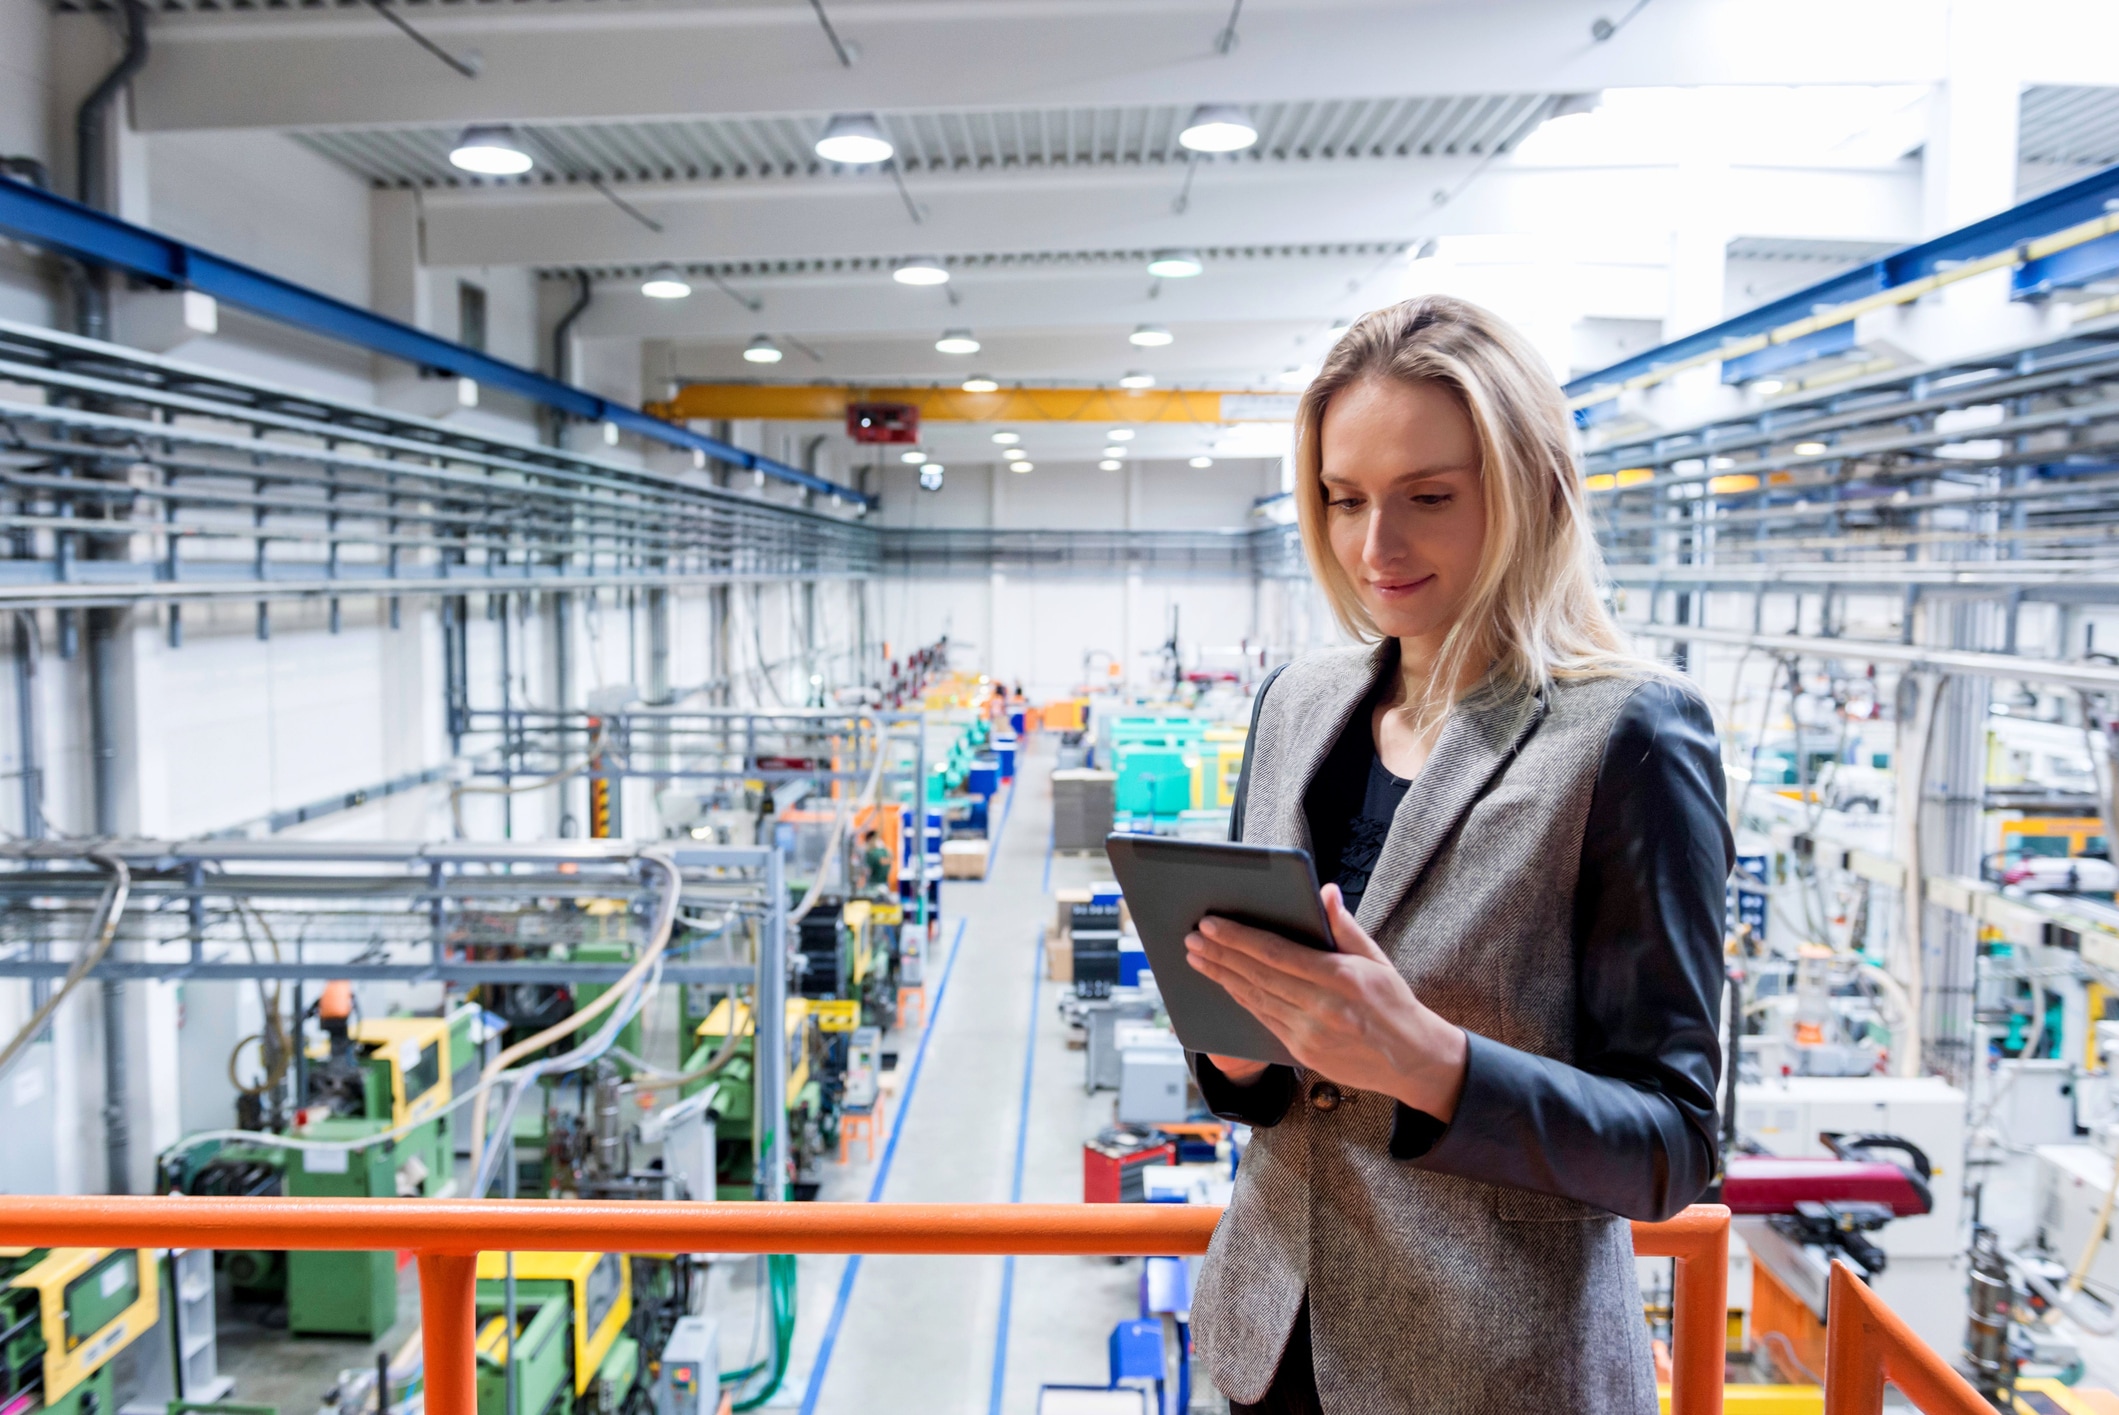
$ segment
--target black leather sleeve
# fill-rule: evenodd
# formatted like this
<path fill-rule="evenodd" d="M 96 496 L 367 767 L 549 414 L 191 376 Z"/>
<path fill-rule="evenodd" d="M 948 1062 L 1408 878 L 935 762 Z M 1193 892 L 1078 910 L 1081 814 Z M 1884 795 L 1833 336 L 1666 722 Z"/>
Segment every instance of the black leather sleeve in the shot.
<path fill-rule="evenodd" d="M 1472 1033 L 1464 1090 L 1450 1124 L 1399 1105 L 1391 1152 L 1426 1169 L 1576 1199 L 1629 1218 L 1658 1222 L 1693 1202 L 1712 1179 L 1715 1158 L 1726 879 L 1735 857 L 1725 813 L 1724 779 L 1711 716 L 1695 694 L 1673 683 L 1651 682 L 1634 692 L 1607 739 L 1585 831 L 1574 911 L 1578 1004 L 1575 1065 L 1527 1053 Z"/>
<path fill-rule="evenodd" d="M 1270 1064 L 1262 1075 L 1249 1084 L 1232 1082 L 1205 1054 L 1191 1053 L 1190 1057 L 1196 1082 L 1209 1111 L 1220 1119 L 1266 1129 L 1274 1126 L 1286 1115 L 1295 1095 L 1295 1070 L 1285 1065 Z"/>

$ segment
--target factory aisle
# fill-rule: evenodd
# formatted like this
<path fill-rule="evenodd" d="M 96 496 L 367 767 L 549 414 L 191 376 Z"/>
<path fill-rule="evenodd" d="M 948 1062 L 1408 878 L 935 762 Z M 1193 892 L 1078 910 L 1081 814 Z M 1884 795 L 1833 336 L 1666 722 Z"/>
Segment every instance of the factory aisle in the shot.
<path fill-rule="evenodd" d="M 933 1030 L 916 1084 L 910 1081 L 919 1036 L 900 1038 L 897 1144 L 880 1198 L 893 1202 L 1007 1202 L 1018 1183 L 1028 1201 L 1078 1201 L 1081 1139 L 1109 1121 L 1111 1096 L 1091 1100 L 1081 1088 L 1082 1057 L 1066 1049 L 1053 987 L 1042 982 L 1038 932 L 1052 908 L 1046 888 L 1051 816 L 1049 744 L 1040 741 L 1026 757 L 986 881 L 945 884 L 941 946 L 929 968 Z M 1000 1259 L 880 1256 L 860 1261 L 835 1332 L 831 1317 L 847 1279 L 845 1259 L 803 1260 L 795 1361 L 773 1406 L 834 1415 L 862 1415 L 873 1410 L 1031 1411 L 1039 1382 L 1103 1383 L 1109 1327 L 1130 1312 L 1134 1267 L 1097 1259 L 1026 1259 L 1015 1266 L 1004 1402 L 995 1400 L 994 1369 L 1007 1263 Z M 856 1163 L 834 1168 L 822 1197 L 855 1200 L 871 1196 L 876 1166 Z M 1023 1179 L 1018 1179 L 1017 1147 L 1025 1110 L 1024 1068 L 1033 1029 L 1032 1008 L 1038 1009 Z M 811 1396 L 812 1373 L 822 1361 L 824 1375 Z"/>

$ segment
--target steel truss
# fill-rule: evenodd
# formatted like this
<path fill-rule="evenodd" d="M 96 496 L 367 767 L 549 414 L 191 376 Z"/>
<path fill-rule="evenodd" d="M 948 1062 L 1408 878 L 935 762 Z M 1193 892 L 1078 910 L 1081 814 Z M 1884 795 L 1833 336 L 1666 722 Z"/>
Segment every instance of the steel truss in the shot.
<path fill-rule="evenodd" d="M 625 973 L 627 963 L 574 961 L 570 954 L 585 944 L 643 946 L 658 875 L 641 864 L 642 845 L 620 841 L 346 843 L 270 840 L 9 842 L 0 852 L 0 977 L 50 979 L 65 975 L 111 877 L 93 856 L 116 857 L 131 871 L 131 902 L 119 920 L 116 946 L 87 976 L 129 979 L 228 981 L 287 979 L 509 984 L 610 983 Z M 682 910 L 689 923 L 671 944 L 661 974 L 664 984 L 752 985 L 759 980 L 759 960 L 783 956 L 788 908 L 779 852 L 763 847 L 713 847 L 680 840 L 656 846 L 675 859 L 683 878 Z"/>

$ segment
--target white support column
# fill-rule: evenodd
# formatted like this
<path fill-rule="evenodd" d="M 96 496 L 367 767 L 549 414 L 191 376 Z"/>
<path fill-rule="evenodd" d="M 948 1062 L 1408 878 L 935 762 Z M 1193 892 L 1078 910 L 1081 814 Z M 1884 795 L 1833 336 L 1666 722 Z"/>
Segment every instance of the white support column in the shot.
<path fill-rule="evenodd" d="M 2016 32 L 2023 19 L 1998 0 L 1951 0 L 1946 19 L 1945 77 L 1931 101 L 1929 127 L 1923 155 L 1923 226 L 1927 235 L 1936 235 L 1988 216 L 2015 204 L 2021 75 Z"/>

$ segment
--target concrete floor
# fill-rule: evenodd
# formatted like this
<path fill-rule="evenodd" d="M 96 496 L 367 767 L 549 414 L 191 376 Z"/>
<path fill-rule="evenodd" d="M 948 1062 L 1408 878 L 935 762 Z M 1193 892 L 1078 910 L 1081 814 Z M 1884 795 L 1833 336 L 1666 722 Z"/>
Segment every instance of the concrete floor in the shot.
<path fill-rule="evenodd" d="M 929 966 L 930 983 L 931 1037 L 909 1105 L 902 1094 L 916 1060 L 917 1035 L 899 1039 L 897 1149 L 880 1199 L 895 1202 L 1007 1202 L 1015 1185 L 1017 1139 L 1025 1112 L 1025 1065 L 1030 1067 L 1020 1198 L 1026 1202 L 1079 1202 L 1082 1141 L 1113 1121 L 1114 1096 L 1084 1094 L 1082 1053 L 1068 1049 L 1057 1011 L 1058 987 L 1042 980 L 1039 930 L 1054 912 L 1049 887 L 1106 873 L 1089 862 L 1060 858 L 1047 868 L 1051 827 L 1050 753 L 1034 753 L 1024 762 L 986 880 L 944 885 L 942 947 Z M 1138 1313 L 1139 1262 L 1032 1257 L 1015 1262 L 1005 1343 L 1000 1328 L 1005 1260 L 889 1256 L 861 1260 L 820 1377 L 819 1354 L 848 1267 L 845 1259 L 803 1259 L 795 1364 L 775 1405 L 834 1415 L 881 1410 L 1031 1413 L 1043 1383 L 1102 1384 L 1107 1374 L 1106 1341 L 1113 1325 Z M 831 1169 L 822 1198 L 869 1198 L 877 1169 L 856 1152 L 855 1163 Z M 996 1356 L 1002 1356 L 1000 1390 L 995 1392 Z"/>
<path fill-rule="evenodd" d="M 410 1262 L 398 1269 L 398 1310 L 396 1323 L 380 1342 L 288 1336 L 284 1311 L 230 1305 L 224 1285 L 218 1300 L 218 1351 L 221 1373 L 236 1381 L 228 1400 L 273 1406 L 284 1415 L 313 1415 L 344 1369 L 372 1370 L 378 1351 L 396 1352 L 419 1327 L 419 1298 L 416 1268 Z"/>

